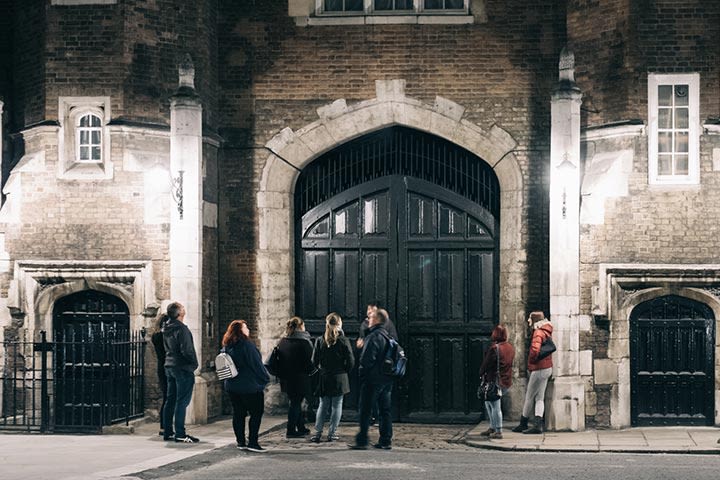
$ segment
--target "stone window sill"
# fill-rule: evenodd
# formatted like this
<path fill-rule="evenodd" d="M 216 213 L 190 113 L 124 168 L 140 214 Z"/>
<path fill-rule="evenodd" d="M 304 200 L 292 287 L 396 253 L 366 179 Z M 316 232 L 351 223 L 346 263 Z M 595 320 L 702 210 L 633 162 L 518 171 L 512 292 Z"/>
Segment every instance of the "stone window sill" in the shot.
<path fill-rule="evenodd" d="M 296 25 L 301 26 L 366 25 L 405 24 L 451 25 L 464 24 L 471 24 L 475 23 L 475 16 L 466 14 L 409 14 L 405 15 L 355 15 L 327 16 L 295 17 Z"/>

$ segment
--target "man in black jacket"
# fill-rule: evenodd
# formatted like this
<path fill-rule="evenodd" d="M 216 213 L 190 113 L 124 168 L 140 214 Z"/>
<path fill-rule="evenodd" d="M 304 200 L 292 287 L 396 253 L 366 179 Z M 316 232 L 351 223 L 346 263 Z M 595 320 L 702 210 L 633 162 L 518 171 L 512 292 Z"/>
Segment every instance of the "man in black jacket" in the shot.
<path fill-rule="evenodd" d="M 354 449 L 366 449 L 368 445 L 368 432 L 370 424 L 372 406 L 377 402 L 379 410 L 379 425 L 380 439 L 373 447 L 387 450 L 391 449 L 392 436 L 391 398 L 393 379 L 381 371 L 382 365 L 388 345 L 388 335 L 383 326 L 388 317 L 387 313 L 383 308 L 375 311 L 370 315 L 368 332 L 364 339 L 363 349 L 360 357 L 358 370 L 360 379 L 360 392 L 359 396 L 360 410 L 360 430 L 356 436 L 355 443 L 349 446 Z"/>
<path fill-rule="evenodd" d="M 185 430 L 185 421 L 186 409 L 191 400 L 194 384 L 194 372 L 198 367 L 197 355 L 194 347 L 192 334 L 189 329 L 184 323 L 185 309 L 180 303 L 175 302 L 169 305 L 167 309 L 168 320 L 164 324 L 162 329 L 164 348 L 166 353 L 165 368 L 168 384 L 166 403 L 163 412 L 165 430 L 163 440 L 175 440 L 175 442 L 190 443 L 198 443 L 199 439 L 187 434 Z M 174 416 L 174 437 L 172 432 Z"/>

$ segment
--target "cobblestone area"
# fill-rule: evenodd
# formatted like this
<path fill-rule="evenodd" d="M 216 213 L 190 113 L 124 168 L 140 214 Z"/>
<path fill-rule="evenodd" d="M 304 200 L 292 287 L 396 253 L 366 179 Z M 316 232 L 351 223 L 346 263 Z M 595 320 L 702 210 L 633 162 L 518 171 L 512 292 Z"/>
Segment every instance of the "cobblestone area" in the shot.
<path fill-rule="evenodd" d="M 435 450 L 472 450 L 474 449 L 460 442 L 475 425 L 436 425 L 414 424 L 393 424 L 393 447 L 397 448 Z M 286 439 L 284 429 L 271 432 L 261 437 L 260 444 L 268 448 L 298 449 L 319 448 L 331 449 L 344 448 L 354 440 L 354 436 L 358 430 L 357 424 L 351 423 L 341 423 L 339 430 L 340 440 L 336 442 L 327 442 L 325 433 L 321 442 L 317 444 L 309 442 L 310 436 L 298 439 Z M 375 443 L 378 438 L 378 426 L 372 426 L 370 430 L 370 442 Z M 309 428 L 313 427 L 308 423 Z"/>

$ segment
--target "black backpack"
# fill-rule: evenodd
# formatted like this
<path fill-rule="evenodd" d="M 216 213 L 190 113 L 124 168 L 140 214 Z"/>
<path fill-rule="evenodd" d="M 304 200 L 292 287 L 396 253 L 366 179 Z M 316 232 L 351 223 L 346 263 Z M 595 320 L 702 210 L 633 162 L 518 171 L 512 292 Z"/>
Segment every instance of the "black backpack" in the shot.
<path fill-rule="evenodd" d="M 381 372 L 385 375 L 395 378 L 400 378 L 405 375 L 407 366 L 407 358 L 403 349 L 398 342 L 384 332 L 382 333 L 387 341 L 387 345 L 381 368 Z"/>

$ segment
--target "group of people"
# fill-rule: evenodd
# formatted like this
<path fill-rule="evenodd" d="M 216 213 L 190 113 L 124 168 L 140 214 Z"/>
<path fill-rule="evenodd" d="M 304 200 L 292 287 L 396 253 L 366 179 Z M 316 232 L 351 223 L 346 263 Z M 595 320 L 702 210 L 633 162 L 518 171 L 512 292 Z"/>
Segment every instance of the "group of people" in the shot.
<path fill-rule="evenodd" d="M 512 431 L 527 434 L 539 434 L 544 432 L 544 400 L 546 387 L 552 372 L 552 354 L 540 359 L 541 346 L 545 340 L 552 337 L 553 326 L 541 311 L 533 311 L 527 321 L 532 333 L 528 355 L 527 368 L 530 374 L 528 379 L 522 414 L 520 422 Z M 508 341 L 508 329 L 502 325 L 497 325 L 491 335 L 491 346 L 486 351 L 480 370 L 480 379 L 489 382 L 495 382 L 500 386 L 504 396 L 512 385 L 512 366 L 515 354 L 514 348 Z M 503 439 L 501 397 L 494 400 L 485 400 L 485 406 L 490 425 L 481 435 L 491 439 Z M 528 424 L 532 418 L 532 425 Z"/>
<path fill-rule="evenodd" d="M 325 422 L 329 421 L 326 442 L 339 441 L 337 431 L 342 413 L 343 398 L 350 390 L 350 373 L 355 365 L 355 353 L 342 328 L 342 318 L 336 313 L 329 313 L 325 321 L 325 333 L 313 342 L 300 316 L 287 321 L 284 335 L 277 345 L 278 371 L 281 389 L 289 398 L 286 438 L 301 438 L 311 434 L 309 441 L 317 443 L 321 441 Z M 185 411 L 190 402 L 198 363 L 191 332 L 184 323 L 185 308 L 175 301 L 159 319 L 159 327 L 151 339 L 158 357 L 158 374 L 163 395 L 160 419 L 163 440 L 196 444 L 200 440 L 185 431 Z M 386 311 L 373 302 L 367 305 L 367 317 L 362 324 L 355 345 L 360 352 L 357 368 L 359 379 L 359 430 L 349 448 L 366 449 L 369 445 L 368 431 L 373 418 L 377 418 L 379 425 L 379 440 L 373 446 L 380 449 L 391 449 L 393 434 L 391 408 L 393 378 L 383 372 L 382 365 L 390 339 L 397 340 L 397 332 Z M 230 398 L 233 411 L 233 428 L 238 448 L 255 452 L 266 451 L 258 442 L 259 430 L 264 409 L 264 392 L 270 378 L 259 351 L 251 339 L 249 328 L 245 320 L 232 320 L 222 339 L 222 348 L 232 359 L 238 374 L 224 381 L 224 388 Z M 552 335 L 552 325 L 540 311 L 530 313 L 528 324 L 532 331 L 527 367 L 530 371 L 521 420 L 512 431 L 530 434 L 543 433 L 544 397 L 546 387 L 552 371 L 552 356 L 538 359 L 542 342 Z M 516 352 L 508 340 L 508 329 L 498 324 L 491 334 L 491 346 L 487 350 L 479 371 L 481 380 L 496 382 L 505 394 L 512 385 L 512 366 Z M 481 435 L 490 438 L 502 438 L 502 418 L 501 399 L 484 401 L 490 428 Z M 319 403 L 313 432 L 306 427 L 302 404 L 309 395 L 318 396 Z M 248 436 L 245 428 L 248 417 Z"/>

